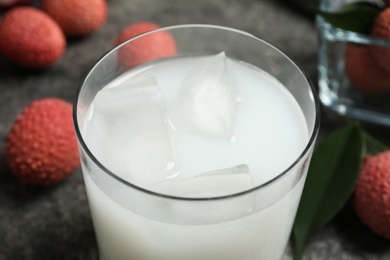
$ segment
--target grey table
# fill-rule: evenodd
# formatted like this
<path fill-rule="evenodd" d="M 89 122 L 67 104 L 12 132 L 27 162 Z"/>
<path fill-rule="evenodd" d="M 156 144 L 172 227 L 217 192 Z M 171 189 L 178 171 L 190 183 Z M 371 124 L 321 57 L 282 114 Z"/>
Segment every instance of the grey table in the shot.
<path fill-rule="evenodd" d="M 109 7 L 109 15 L 106 24 L 96 33 L 86 38 L 69 41 L 67 51 L 60 61 L 47 70 L 36 72 L 21 69 L 0 58 L 0 238 L 0 260 L 27 259 L 98 259 L 97 247 L 80 169 L 65 181 L 55 186 L 44 189 L 25 186 L 18 182 L 7 169 L 4 153 L 4 142 L 15 118 L 22 108 L 34 100 L 45 97 L 58 97 L 73 102 L 76 90 L 79 86 L 84 76 L 98 58 L 111 47 L 117 35 L 125 25 L 138 21 L 152 21 L 163 26 L 168 25 L 190 23 L 205 23 L 222 25 L 244 30 L 264 39 L 277 46 L 294 60 L 314 82 L 316 81 L 317 37 L 313 19 L 303 15 L 281 1 L 265 0 L 199 0 L 193 1 L 175 0 L 167 1 L 145 0 L 107 0 Z M 308 247 L 304 259 L 371 260 L 379 260 L 390 259 L 390 243 L 370 233 L 355 216 L 348 204 L 343 211 L 327 226 L 313 238 Z M 334 123 L 326 119 L 323 123 L 322 133 L 332 128 Z M 284 260 L 292 259 L 290 247 L 285 254 Z"/>

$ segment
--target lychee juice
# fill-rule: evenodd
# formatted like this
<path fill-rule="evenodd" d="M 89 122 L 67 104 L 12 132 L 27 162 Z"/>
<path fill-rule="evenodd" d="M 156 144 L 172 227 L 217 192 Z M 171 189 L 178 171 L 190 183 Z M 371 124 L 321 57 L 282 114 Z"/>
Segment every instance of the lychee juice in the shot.
<path fill-rule="evenodd" d="M 297 102 L 281 83 L 265 71 L 245 63 L 226 57 L 225 52 L 212 56 L 175 58 L 162 60 L 126 72 L 97 93 L 86 114 L 86 120 L 82 127 L 82 135 L 90 152 L 101 165 L 97 166 L 91 159 L 83 158 L 83 172 L 99 248 L 100 259 L 105 260 L 270 260 L 280 259 L 287 244 L 306 176 L 308 155 L 292 167 L 303 152 L 309 140 L 309 130 L 303 114 Z"/>

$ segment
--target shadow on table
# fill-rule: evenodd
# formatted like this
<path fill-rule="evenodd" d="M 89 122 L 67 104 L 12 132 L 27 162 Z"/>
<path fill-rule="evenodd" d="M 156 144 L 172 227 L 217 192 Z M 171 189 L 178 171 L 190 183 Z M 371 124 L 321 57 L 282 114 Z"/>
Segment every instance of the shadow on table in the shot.
<path fill-rule="evenodd" d="M 282 3 L 289 8 L 311 19 L 314 19 L 315 15 L 313 13 L 310 8 L 315 7 L 317 7 L 319 4 L 319 0 L 277 0 Z"/>
<path fill-rule="evenodd" d="M 56 185 L 45 188 L 31 186 L 21 183 L 11 172 L 6 162 L 5 154 L 1 152 L 0 157 L 0 196 L 3 198 L 12 198 L 13 202 L 18 205 L 22 205 L 25 204 L 30 203 L 35 200 L 39 200 L 40 197 L 44 196 L 48 193 L 53 192 L 56 186 Z"/>
<path fill-rule="evenodd" d="M 335 229 L 338 234 L 345 242 L 342 246 L 347 247 L 344 249 L 348 250 L 357 251 L 355 250 L 379 254 L 383 253 L 390 252 L 390 244 L 389 240 L 387 240 L 371 232 L 369 228 L 362 223 L 355 213 L 353 207 L 352 201 L 349 201 L 342 211 L 340 212 L 334 220 Z"/>

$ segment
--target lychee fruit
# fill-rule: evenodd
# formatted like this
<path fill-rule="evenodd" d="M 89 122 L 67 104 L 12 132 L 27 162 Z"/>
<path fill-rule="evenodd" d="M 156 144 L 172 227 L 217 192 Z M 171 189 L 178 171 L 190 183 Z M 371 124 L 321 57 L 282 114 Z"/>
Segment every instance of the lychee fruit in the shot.
<path fill-rule="evenodd" d="M 375 233 L 385 238 L 390 239 L 390 151 L 386 151 L 376 155 L 377 156 L 366 156 L 361 165 L 361 171 L 356 184 L 356 188 L 354 196 L 354 207 L 357 214 L 364 224 L 365 224 Z"/>
<path fill-rule="evenodd" d="M 66 40 L 62 31 L 58 25 L 53 19 L 43 12 L 33 7 L 15 7 L 6 13 L 0 22 L 0 51 L 8 58 L 14 62 L 24 67 L 38 69 L 45 68 L 53 64 L 61 57 L 65 50 L 66 44 Z"/>
<path fill-rule="evenodd" d="M 388 73 L 378 66 L 373 58 L 370 54 L 370 50 L 369 47 L 359 45 L 355 44 L 349 44 L 346 46 L 345 59 L 345 71 L 347 75 L 351 85 L 358 90 L 365 93 L 375 93 L 383 91 L 390 88 L 390 73 Z"/>
<path fill-rule="evenodd" d="M 376 17 L 371 31 L 371 35 L 376 38 L 390 41 L 390 8 L 386 8 Z M 371 45 L 371 52 L 374 58 L 378 65 L 386 71 L 390 73 L 390 47 L 377 45 Z"/>
<path fill-rule="evenodd" d="M 6 158 L 8 166 L 14 175 L 23 182 L 29 184 L 39 186 L 47 186 L 58 182 L 62 180 L 75 170 L 80 164 L 78 147 L 74 131 L 72 117 L 72 105 L 65 101 L 55 98 L 45 98 L 33 102 L 25 108 L 17 118 L 12 128 L 7 137 L 6 144 Z"/>
<path fill-rule="evenodd" d="M 31 0 L 0 0 L 0 8 L 9 8 L 14 6 L 19 5 L 27 4 L 31 2 Z"/>
<path fill-rule="evenodd" d="M 175 39 L 173 37 L 168 31 L 160 31 L 139 38 L 127 43 L 119 49 L 120 64 L 126 67 L 131 68 L 150 61 L 173 55 L 177 52 Z M 117 45 L 133 37 L 146 32 L 160 28 L 158 25 L 150 22 L 139 22 L 127 26 L 120 34 L 114 44 Z"/>
<path fill-rule="evenodd" d="M 56 20 L 67 36 L 72 37 L 78 37 L 85 36 L 99 29 L 105 22 L 107 15 L 107 4 L 105 0 L 62 0 L 58 1 L 50 0 L 42 0 L 41 4 L 43 10 L 49 14 L 54 20 Z"/>

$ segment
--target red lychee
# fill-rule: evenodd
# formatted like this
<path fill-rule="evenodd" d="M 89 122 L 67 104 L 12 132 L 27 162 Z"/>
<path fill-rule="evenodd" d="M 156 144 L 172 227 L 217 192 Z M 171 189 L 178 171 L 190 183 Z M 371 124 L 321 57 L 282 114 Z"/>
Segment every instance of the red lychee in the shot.
<path fill-rule="evenodd" d="M 27 4 L 31 2 L 31 0 L 0 0 L 0 8 L 9 8 L 14 6 L 19 5 Z"/>
<path fill-rule="evenodd" d="M 128 68 L 132 68 L 141 64 L 157 59 L 173 55 L 177 52 L 175 40 L 169 32 L 165 31 L 160 31 L 132 41 L 121 47 L 119 51 L 120 63 Z M 133 37 L 146 32 L 160 28 L 159 26 L 150 22 L 139 22 L 127 26 L 120 34 L 115 42 L 115 45 L 119 44 Z"/>
<path fill-rule="evenodd" d="M 59 59 L 65 51 L 66 41 L 63 32 L 55 21 L 45 13 L 33 7 L 16 7 L 6 13 L 0 23 L 0 50 L 7 58 L 20 65 L 25 67 L 38 69 L 47 67 L 51 65 Z"/>
<path fill-rule="evenodd" d="M 374 156 L 366 156 L 361 166 L 361 171 L 357 181 L 354 197 L 354 206 L 357 214 L 364 224 L 365 224 L 375 233 L 390 240 L 390 151 L 386 151 Z"/>
<path fill-rule="evenodd" d="M 42 0 L 42 9 L 50 15 L 55 20 L 56 20 L 67 36 L 72 37 L 79 37 L 87 35 L 99 29 L 105 22 L 107 15 L 107 4 L 105 0 Z"/>
<path fill-rule="evenodd" d="M 367 93 L 374 93 L 383 91 L 390 88 L 390 74 L 377 65 L 370 53 L 369 47 L 353 44 L 349 44 L 346 46 L 345 59 L 345 71 L 352 86 L 362 92 Z"/>
<path fill-rule="evenodd" d="M 373 37 L 390 41 L 390 8 L 385 8 L 376 18 L 372 28 L 371 34 Z M 383 46 L 377 45 L 371 45 L 371 53 L 378 65 L 386 71 L 390 73 L 390 47 Z"/>
<path fill-rule="evenodd" d="M 12 128 L 7 137 L 6 146 L 6 159 L 9 167 L 13 174 L 23 182 L 28 184 L 40 186 L 47 186 L 59 182 L 75 170 L 80 164 L 78 148 L 73 126 L 72 115 L 72 105 L 69 103 L 60 99 L 52 98 L 47 98 L 35 101 L 25 108 L 17 118 Z"/>

